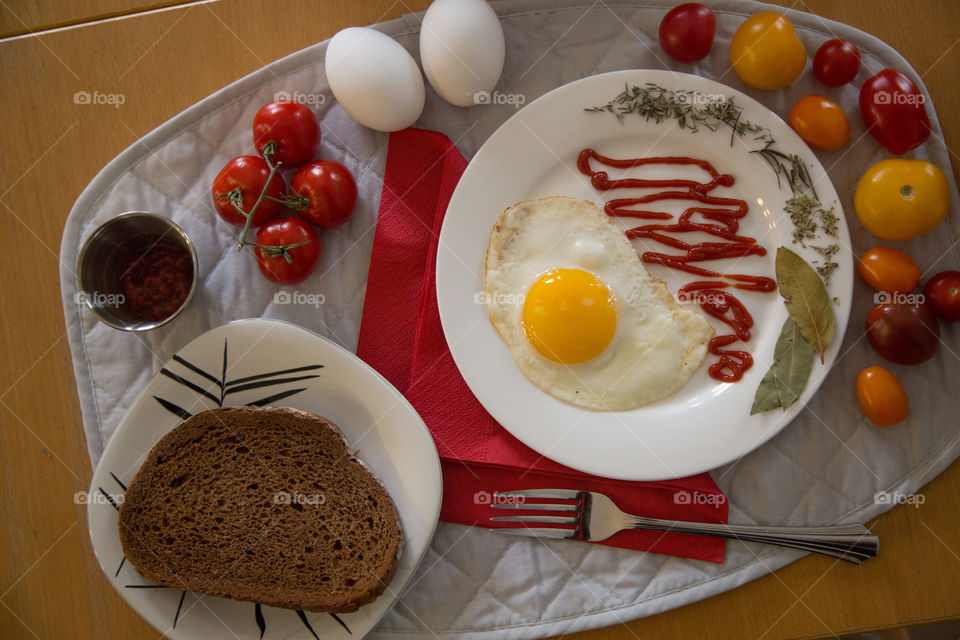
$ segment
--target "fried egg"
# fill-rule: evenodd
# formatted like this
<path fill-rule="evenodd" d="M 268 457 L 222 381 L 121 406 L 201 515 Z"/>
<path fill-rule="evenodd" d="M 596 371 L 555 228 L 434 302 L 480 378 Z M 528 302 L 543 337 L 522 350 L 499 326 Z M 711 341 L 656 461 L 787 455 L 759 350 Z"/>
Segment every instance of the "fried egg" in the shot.
<path fill-rule="evenodd" d="M 624 411 L 647 405 L 677 392 L 703 363 L 714 330 L 701 313 L 678 305 L 663 282 L 649 275 L 628 238 L 594 203 L 557 196 L 514 204 L 504 212 L 492 230 L 486 256 L 484 282 L 485 297 L 491 322 L 504 341 L 521 372 L 540 389 L 565 402 L 596 411 Z"/>

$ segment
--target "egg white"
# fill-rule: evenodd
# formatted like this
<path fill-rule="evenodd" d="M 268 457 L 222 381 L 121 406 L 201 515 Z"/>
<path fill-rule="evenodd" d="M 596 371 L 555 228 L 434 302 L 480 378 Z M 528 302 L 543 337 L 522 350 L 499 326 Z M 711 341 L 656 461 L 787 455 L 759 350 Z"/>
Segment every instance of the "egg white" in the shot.
<path fill-rule="evenodd" d="M 678 305 L 663 282 L 649 275 L 628 238 L 594 203 L 558 196 L 537 200 L 521 202 L 506 209 L 491 232 L 485 263 L 484 289 L 490 319 L 524 375 L 546 393 L 577 406 L 599 411 L 625 411 L 652 403 L 677 392 L 703 363 L 714 330 L 701 313 Z M 539 276 L 552 269 L 578 268 L 593 274 L 608 286 L 616 299 L 617 326 L 612 341 L 600 355 L 588 361 L 570 365 L 556 362 L 542 356 L 527 339 L 522 325 L 524 296 Z"/>

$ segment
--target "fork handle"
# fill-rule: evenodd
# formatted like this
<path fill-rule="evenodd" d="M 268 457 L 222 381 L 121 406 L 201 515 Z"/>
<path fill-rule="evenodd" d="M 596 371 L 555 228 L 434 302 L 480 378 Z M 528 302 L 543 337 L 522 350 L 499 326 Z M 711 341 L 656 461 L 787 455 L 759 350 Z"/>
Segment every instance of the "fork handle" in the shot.
<path fill-rule="evenodd" d="M 631 528 L 717 537 L 769 544 L 809 551 L 838 558 L 858 564 L 864 560 L 877 555 L 880 540 L 861 524 L 820 527 L 776 527 L 741 525 L 734 525 L 662 520 L 637 516 L 627 516 L 627 526 Z"/>

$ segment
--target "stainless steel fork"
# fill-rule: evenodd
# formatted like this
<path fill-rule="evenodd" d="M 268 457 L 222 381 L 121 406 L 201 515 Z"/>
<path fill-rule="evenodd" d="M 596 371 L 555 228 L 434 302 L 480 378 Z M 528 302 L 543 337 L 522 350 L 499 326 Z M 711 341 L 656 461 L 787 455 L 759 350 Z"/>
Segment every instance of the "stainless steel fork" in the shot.
<path fill-rule="evenodd" d="M 554 489 L 532 490 L 495 493 L 492 508 L 501 509 L 565 512 L 570 515 L 519 515 L 491 517 L 491 521 L 518 522 L 530 525 L 552 524 L 573 526 L 560 528 L 541 527 L 497 528 L 491 530 L 507 534 L 553 538 L 563 538 L 597 541 L 605 539 L 624 529 L 640 529 L 717 537 L 770 544 L 828 555 L 857 564 L 878 554 L 879 539 L 863 526 L 859 524 L 812 527 L 774 527 L 673 521 L 630 515 L 619 509 L 608 496 L 596 492 Z M 569 501 L 562 503 L 530 503 L 529 499 L 552 499 Z"/>

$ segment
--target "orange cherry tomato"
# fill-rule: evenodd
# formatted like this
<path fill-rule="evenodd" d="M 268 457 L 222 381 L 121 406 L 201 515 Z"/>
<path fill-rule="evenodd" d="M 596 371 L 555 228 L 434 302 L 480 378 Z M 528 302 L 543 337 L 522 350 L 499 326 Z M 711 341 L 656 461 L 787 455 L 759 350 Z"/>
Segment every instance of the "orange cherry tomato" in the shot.
<path fill-rule="evenodd" d="M 833 101 L 821 95 L 808 95 L 800 100 L 793 108 L 789 115 L 789 124 L 806 143 L 818 149 L 831 150 L 842 147 L 850 137 L 850 126 L 848 120 L 841 107 Z"/>
<path fill-rule="evenodd" d="M 879 427 L 888 427 L 903 421 L 909 413 L 909 398 L 904 388 L 891 372 L 880 366 L 873 366 L 862 370 L 858 376 L 856 384 L 856 390 L 859 403 L 866 417 L 874 424 Z"/>
<path fill-rule="evenodd" d="M 916 287 L 922 275 L 921 270 L 915 261 L 908 255 L 892 248 L 876 247 L 867 251 L 859 260 L 857 265 L 858 271 L 867 283 L 876 290 L 890 294 L 906 294 L 912 292 Z"/>

